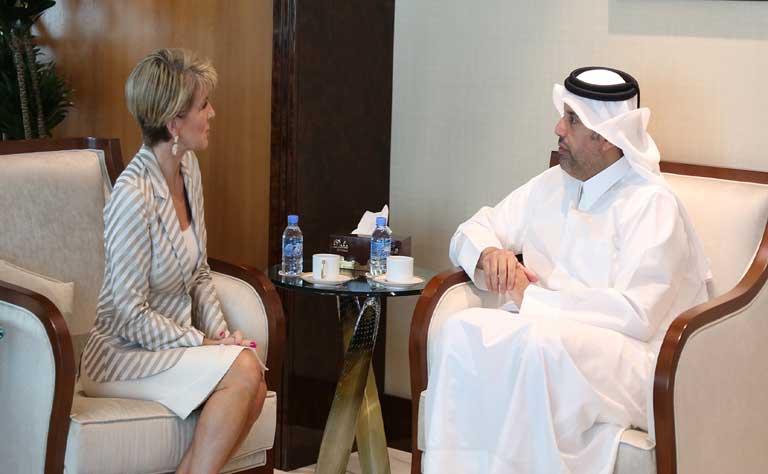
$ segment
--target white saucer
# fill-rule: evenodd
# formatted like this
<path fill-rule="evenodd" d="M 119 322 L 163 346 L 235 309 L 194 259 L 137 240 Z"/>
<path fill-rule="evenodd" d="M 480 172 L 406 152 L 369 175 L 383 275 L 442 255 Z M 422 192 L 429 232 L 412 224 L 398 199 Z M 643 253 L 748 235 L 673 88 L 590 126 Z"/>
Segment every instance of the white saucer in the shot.
<path fill-rule="evenodd" d="M 322 279 L 324 280 L 315 279 L 312 272 L 306 272 L 301 274 L 301 279 L 316 286 L 329 286 L 327 287 L 337 286 L 341 285 L 351 280 L 352 277 L 345 275 L 339 274 L 334 280 L 328 279 Z"/>
<path fill-rule="evenodd" d="M 365 273 L 366 278 L 370 279 L 376 282 L 387 286 L 398 287 L 407 287 L 425 282 L 423 278 L 416 276 L 412 276 L 410 280 L 406 281 L 391 281 L 387 279 L 387 274 L 380 275 L 375 277 L 369 273 Z"/>

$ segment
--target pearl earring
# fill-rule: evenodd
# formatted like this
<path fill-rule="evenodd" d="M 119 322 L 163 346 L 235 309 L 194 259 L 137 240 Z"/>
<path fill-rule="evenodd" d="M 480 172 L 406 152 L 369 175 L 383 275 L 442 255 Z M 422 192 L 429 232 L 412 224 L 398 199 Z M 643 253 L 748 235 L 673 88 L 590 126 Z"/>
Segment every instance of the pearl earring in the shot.
<path fill-rule="evenodd" d="M 174 136 L 173 143 L 171 148 L 171 152 L 173 156 L 176 156 L 178 152 L 178 142 L 179 138 L 178 136 Z"/>

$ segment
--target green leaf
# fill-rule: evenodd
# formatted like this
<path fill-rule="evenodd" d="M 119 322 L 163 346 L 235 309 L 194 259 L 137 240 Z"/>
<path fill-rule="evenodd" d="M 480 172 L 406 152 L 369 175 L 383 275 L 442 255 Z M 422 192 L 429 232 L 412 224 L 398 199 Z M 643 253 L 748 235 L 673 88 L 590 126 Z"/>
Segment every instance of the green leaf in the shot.
<path fill-rule="evenodd" d="M 18 23 L 34 22 L 41 13 L 56 3 L 50 0 L 29 0 L 24 8 L 16 7 L 16 0 L 0 0 L 0 133 L 4 133 L 8 139 L 23 139 L 24 135 L 18 86 L 15 67 L 8 41 L 8 32 L 10 27 L 16 27 Z M 63 121 L 72 106 L 72 90 L 57 73 L 53 62 L 39 62 L 39 48 L 34 46 L 34 65 L 31 72 L 25 60 L 24 66 L 27 90 L 32 91 L 30 75 L 37 74 L 46 131 L 49 135 L 53 128 Z M 34 99 L 29 101 L 31 117 L 36 117 L 37 105 Z M 29 35 L 28 29 L 22 34 Z"/>

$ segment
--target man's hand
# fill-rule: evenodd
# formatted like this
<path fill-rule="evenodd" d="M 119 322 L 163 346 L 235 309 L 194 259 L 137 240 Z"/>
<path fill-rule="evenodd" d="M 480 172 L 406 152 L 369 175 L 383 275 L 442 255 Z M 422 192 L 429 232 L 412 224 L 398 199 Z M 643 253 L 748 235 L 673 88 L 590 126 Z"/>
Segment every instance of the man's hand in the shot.
<path fill-rule="evenodd" d="M 525 289 L 530 285 L 530 283 L 538 281 L 538 278 L 528 269 L 518 262 L 515 277 L 513 288 L 511 290 L 513 300 L 519 308 L 521 308 Z"/>
<path fill-rule="evenodd" d="M 484 270 L 485 276 L 485 282 L 489 291 L 502 293 L 512 291 L 515 302 L 520 305 L 522 301 L 522 295 L 526 287 L 532 282 L 538 281 L 538 278 L 528 269 L 519 263 L 514 252 L 507 250 L 492 247 L 488 247 L 482 252 L 478 262 L 477 268 Z"/>
<path fill-rule="evenodd" d="M 215 339 L 203 338 L 203 345 L 238 345 L 251 348 L 256 349 L 257 345 L 255 341 L 244 339 L 240 331 L 236 330 L 227 337 L 225 333 L 221 333 L 219 339 Z"/>

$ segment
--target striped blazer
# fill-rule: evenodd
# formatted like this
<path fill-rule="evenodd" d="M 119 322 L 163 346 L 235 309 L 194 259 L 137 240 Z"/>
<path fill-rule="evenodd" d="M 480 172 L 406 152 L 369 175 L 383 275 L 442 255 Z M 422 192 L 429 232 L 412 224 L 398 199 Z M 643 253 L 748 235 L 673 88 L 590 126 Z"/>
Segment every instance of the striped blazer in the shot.
<path fill-rule="evenodd" d="M 155 155 L 148 147 L 143 146 L 117 180 L 112 194 L 104 210 L 105 275 L 98 301 L 96 320 L 81 360 L 81 368 L 93 381 L 104 382 L 136 379 L 157 374 L 175 365 L 181 357 L 186 347 L 202 345 L 203 337 L 215 338 L 227 328 L 213 284 L 207 262 L 206 237 L 200 170 L 196 157 L 190 151 L 181 160 L 181 170 L 192 215 L 192 225 L 198 239 L 200 258 L 193 273 L 183 270 L 190 268 L 188 253 L 167 184 Z"/>

